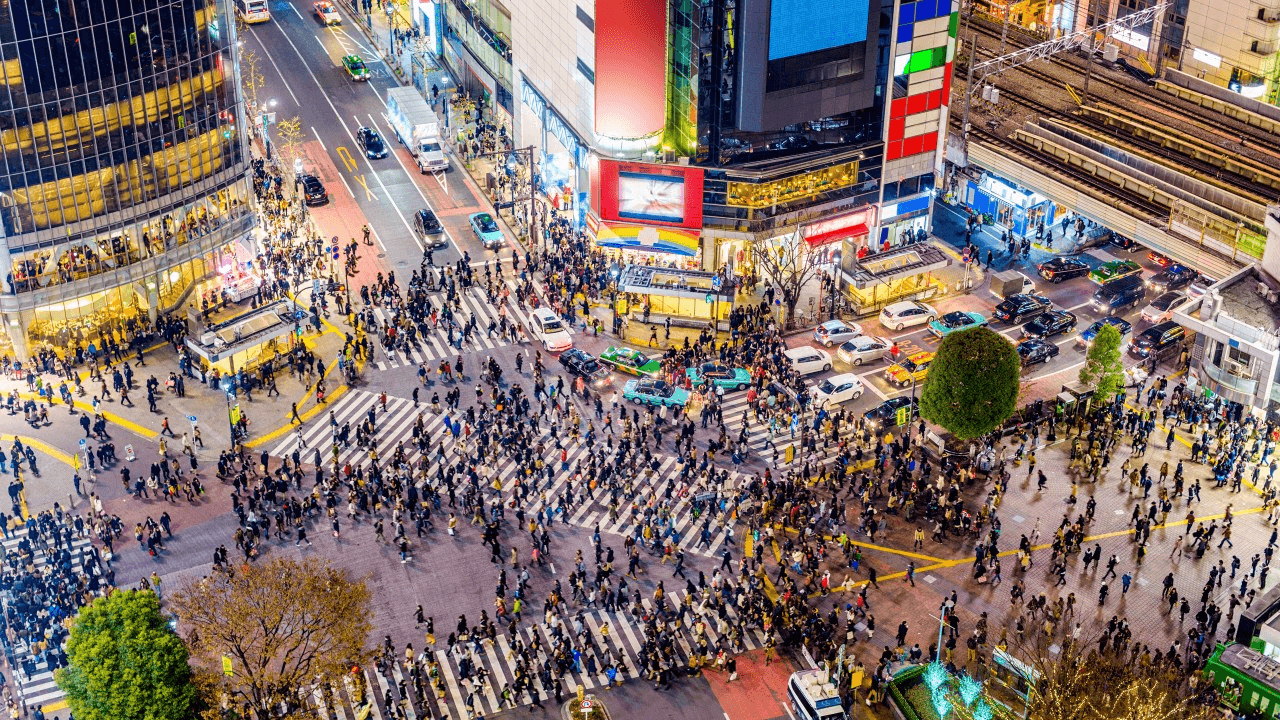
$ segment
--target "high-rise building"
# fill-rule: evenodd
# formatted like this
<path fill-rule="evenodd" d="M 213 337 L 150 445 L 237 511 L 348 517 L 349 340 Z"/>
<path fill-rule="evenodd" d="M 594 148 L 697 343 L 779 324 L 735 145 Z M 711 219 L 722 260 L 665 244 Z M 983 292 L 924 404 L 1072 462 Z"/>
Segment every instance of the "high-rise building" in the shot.
<path fill-rule="evenodd" d="M 440 0 L 445 58 L 466 88 L 488 99 L 494 121 L 511 127 L 518 145 L 534 145 L 544 151 L 543 176 L 557 202 L 572 209 L 601 245 L 670 265 L 701 269 L 742 268 L 750 264 L 750 246 L 755 242 L 801 238 L 849 261 L 858 252 L 893 244 L 928 225 L 935 178 L 940 172 L 959 0 L 542 0 L 505 4 L 497 0 Z"/>
<path fill-rule="evenodd" d="M 0 310 L 7 332 L 0 335 L 0 351 L 26 357 L 46 346 L 69 354 L 112 336 L 120 339 L 141 320 L 151 320 L 207 287 L 216 287 L 220 273 L 234 272 L 238 247 L 254 225 L 237 83 L 235 25 L 227 0 L 13 0 L 0 4 L 0 138 L 4 159 L 0 171 Z"/>

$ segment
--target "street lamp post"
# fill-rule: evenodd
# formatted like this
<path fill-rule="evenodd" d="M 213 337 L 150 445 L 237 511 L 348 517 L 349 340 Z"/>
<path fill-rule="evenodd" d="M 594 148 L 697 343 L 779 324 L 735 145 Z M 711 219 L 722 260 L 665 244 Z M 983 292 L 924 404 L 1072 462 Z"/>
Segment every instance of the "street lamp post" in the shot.
<path fill-rule="evenodd" d="M 394 24 L 395 8 L 393 3 L 389 2 L 385 4 L 385 10 L 388 22 L 388 53 L 394 56 Z"/>

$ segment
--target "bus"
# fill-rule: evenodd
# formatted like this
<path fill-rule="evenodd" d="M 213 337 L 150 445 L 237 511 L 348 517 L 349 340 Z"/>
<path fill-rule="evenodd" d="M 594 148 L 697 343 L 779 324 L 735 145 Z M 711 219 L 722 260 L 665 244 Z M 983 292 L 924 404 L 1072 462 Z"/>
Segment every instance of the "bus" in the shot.
<path fill-rule="evenodd" d="M 268 5 L 268 0 L 236 0 L 237 12 L 243 21 L 251 24 L 265 22 L 270 20 L 270 13 Z"/>
<path fill-rule="evenodd" d="M 1257 713 L 1263 717 L 1280 718 L 1280 662 L 1248 646 L 1232 643 L 1218 645 L 1206 663 L 1204 671 L 1206 678 L 1217 688 L 1222 704 L 1238 713 Z"/>

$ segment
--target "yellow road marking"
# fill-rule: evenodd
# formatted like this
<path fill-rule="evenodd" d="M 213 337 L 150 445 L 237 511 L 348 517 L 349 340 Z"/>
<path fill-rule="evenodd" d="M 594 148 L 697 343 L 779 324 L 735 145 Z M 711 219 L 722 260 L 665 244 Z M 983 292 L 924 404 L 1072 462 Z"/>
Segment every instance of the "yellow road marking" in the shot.
<path fill-rule="evenodd" d="M 377 199 L 376 195 L 370 190 L 365 179 L 364 174 L 353 174 L 353 178 L 362 186 L 366 193 L 367 199 L 373 200 Z"/>
<path fill-rule="evenodd" d="M 965 558 L 944 561 L 915 569 L 917 574 L 954 567 L 975 562 L 976 556 L 970 556 Z M 1134 529 L 1124 529 L 1085 537 L 1081 540 L 1081 544 L 1133 534 Z M 832 589 L 832 593 L 844 590 L 850 591 L 868 584 L 868 579 L 852 583 L 848 587 L 840 586 Z M 876 582 L 906 577 L 906 570 L 884 575 L 879 575 Z M 1188 523 L 1184 519 L 1153 527 L 1152 530 L 1184 526 Z M 1233 512 L 1233 517 L 1239 517 L 1244 515 L 1260 513 L 1264 508 L 1258 507 Z M 1225 513 L 1195 518 L 1198 521 L 1213 520 L 1225 518 Z M 1051 543 L 1032 546 L 1032 553 L 1051 548 Z M 998 554 L 998 558 L 1016 555 L 1017 550 L 1008 550 Z"/>
<path fill-rule="evenodd" d="M 347 148 L 344 146 L 336 146 L 335 151 L 349 172 L 354 172 L 357 168 L 357 164 Z"/>

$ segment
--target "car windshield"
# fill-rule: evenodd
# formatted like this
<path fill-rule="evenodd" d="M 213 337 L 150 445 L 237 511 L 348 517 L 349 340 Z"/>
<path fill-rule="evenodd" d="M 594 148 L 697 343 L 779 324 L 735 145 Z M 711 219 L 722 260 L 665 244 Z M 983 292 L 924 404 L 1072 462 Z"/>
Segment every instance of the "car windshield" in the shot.
<path fill-rule="evenodd" d="M 563 325 L 559 319 L 545 319 L 542 324 L 545 332 L 550 333 L 563 331 Z"/>
<path fill-rule="evenodd" d="M 599 369 L 599 365 L 595 359 L 589 359 L 582 363 L 582 367 L 583 371 L 589 374 L 594 374 Z"/>
<path fill-rule="evenodd" d="M 1167 293 L 1155 299 L 1152 303 L 1153 306 L 1160 310 L 1167 310 L 1181 295 L 1177 293 Z"/>
<path fill-rule="evenodd" d="M 821 382 L 818 387 L 819 391 L 825 394 L 833 394 L 837 387 L 828 379 Z"/>
<path fill-rule="evenodd" d="M 942 324 L 947 327 L 959 327 L 971 323 L 972 319 L 967 313 L 961 312 L 952 312 L 942 317 Z"/>
<path fill-rule="evenodd" d="M 482 232 L 492 232 L 497 230 L 496 224 L 493 220 L 492 217 L 486 214 L 487 215 L 481 215 L 475 219 Z"/>
<path fill-rule="evenodd" d="M 900 366 L 909 372 L 913 372 L 917 369 L 918 365 L 914 361 L 910 359 L 904 359 L 900 364 Z"/>
<path fill-rule="evenodd" d="M 362 60 L 357 59 L 349 60 L 349 68 L 353 71 L 360 71 L 365 69 L 365 66 Z"/>
<path fill-rule="evenodd" d="M 440 147 L 438 143 L 428 142 L 422 144 L 422 150 L 425 152 L 441 152 Z"/>
<path fill-rule="evenodd" d="M 648 387 L 651 394 L 663 397 L 669 397 L 673 394 L 674 390 L 672 386 L 664 382 L 657 382 Z"/>

